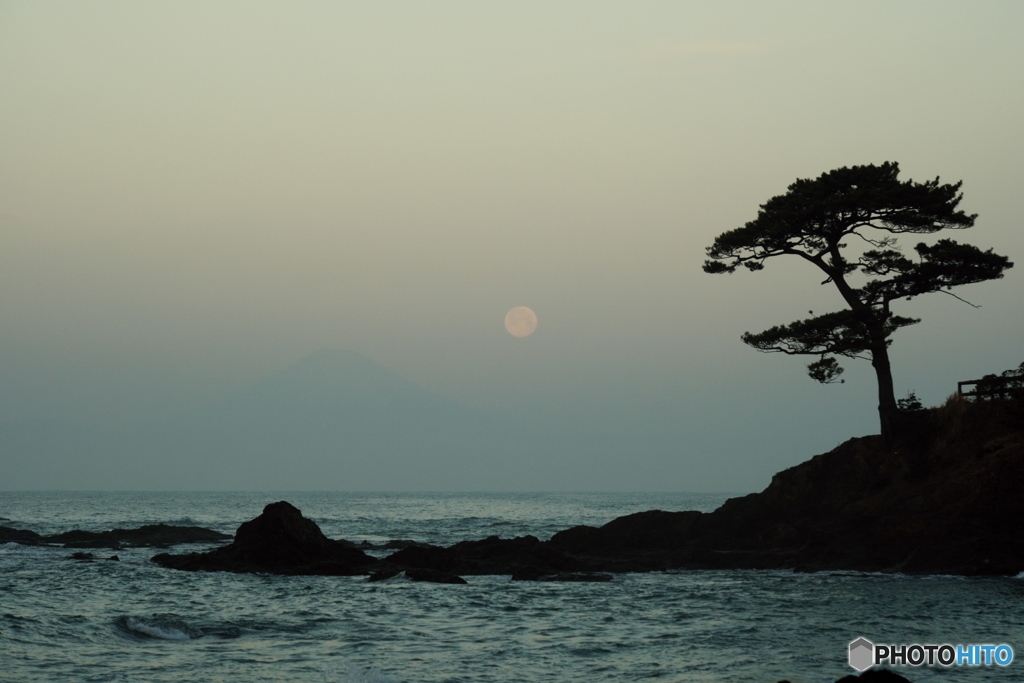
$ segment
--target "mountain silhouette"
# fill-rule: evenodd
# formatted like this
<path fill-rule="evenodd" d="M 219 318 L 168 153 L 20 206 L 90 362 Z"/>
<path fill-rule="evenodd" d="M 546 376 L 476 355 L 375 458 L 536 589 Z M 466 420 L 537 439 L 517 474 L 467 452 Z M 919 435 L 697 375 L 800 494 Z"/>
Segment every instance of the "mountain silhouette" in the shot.
<path fill-rule="evenodd" d="M 18 464 L 23 479 L 9 483 L 17 488 L 212 490 L 453 490 L 544 487 L 550 480 L 550 467 L 570 450 L 569 440 L 528 419 L 497 415 L 462 405 L 424 389 L 358 353 L 334 350 L 317 352 L 225 399 L 119 435 L 59 421 L 0 424 L 0 449 L 7 462 Z"/>
<path fill-rule="evenodd" d="M 453 429 L 473 429 L 481 416 L 410 382 L 357 353 L 345 351 L 320 351 L 234 395 L 177 421 L 174 428 L 194 438 L 234 438 L 243 433 L 259 440 L 292 445 L 313 439 L 340 438 L 347 440 L 436 433 Z"/>
<path fill-rule="evenodd" d="M 166 480 L 180 482 L 175 488 L 276 488 L 292 486 L 306 488 L 322 472 L 324 488 L 343 489 L 353 486 L 351 477 L 384 482 L 411 478 L 418 468 L 437 470 L 471 467 L 475 453 L 494 450 L 499 444 L 523 432 L 504 418 L 463 406 L 420 387 L 354 351 L 319 351 L 223 400 L 136 433 L 137 452 Z"/>

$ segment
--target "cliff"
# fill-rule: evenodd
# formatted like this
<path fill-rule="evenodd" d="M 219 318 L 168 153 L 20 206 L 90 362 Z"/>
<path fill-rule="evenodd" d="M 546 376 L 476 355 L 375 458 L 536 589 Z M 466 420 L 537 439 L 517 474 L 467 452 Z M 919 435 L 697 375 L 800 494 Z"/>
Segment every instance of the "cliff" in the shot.
<path fill-rule="evenodd" d="M 765 491 L 730 500 L 711 514 L 648 512 L 617 519 L 598 529 L 579 527 L 556 534 L 550 544 L 575 555 L 621 563 L 626 557 L 664 567 L 693 567 L 791 568 L 810 571 L 831 569 L 920 573 L 1014 575 L 1024 570 L 1024 545 L 1019 522 L 1024 514 L 1024 400 L 968 401 L 954 397 L 941 407 L 907 415 L 901 434 L 893 450 L 884 449 L 878 436 L 851 439 L 831 451 L 776 474 Z"/>

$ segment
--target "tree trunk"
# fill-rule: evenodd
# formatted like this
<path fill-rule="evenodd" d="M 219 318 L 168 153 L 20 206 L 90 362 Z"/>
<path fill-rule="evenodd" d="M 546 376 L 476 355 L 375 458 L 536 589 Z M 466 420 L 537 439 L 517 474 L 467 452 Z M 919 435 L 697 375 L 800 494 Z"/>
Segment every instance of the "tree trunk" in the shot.
<path fill-rule="evenodd" d="M 880 431 L 883 442 L 887 448 L 893 445 L 897 427 L 898 415 L 898 408 L 894 392 L 894 387 L 887 347 L 883 338 L 881 343 L 874 346 L 871 350 L 871 361 L 875 371 L 878 385 L 878 408 L 880 420 Z"/>

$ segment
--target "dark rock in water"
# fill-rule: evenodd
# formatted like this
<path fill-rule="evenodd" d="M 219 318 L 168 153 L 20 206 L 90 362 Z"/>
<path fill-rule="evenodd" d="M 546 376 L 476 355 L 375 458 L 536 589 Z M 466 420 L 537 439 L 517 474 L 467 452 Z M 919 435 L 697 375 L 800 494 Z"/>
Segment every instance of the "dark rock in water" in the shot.
<path fill-rule="evenodd" d="M 285 501 L 267 505 L 260 516 L 241 525 L 236 532 L 234 541 L 229 547 L 237 560 L 267 566 L 289 566 L 314 562 L 339 556 L 356 555 L 352 553 L 338 552 L 340 544 L 327 538 L 313 521 L 305 518 L 298 509 Z"/>
<path fill-rule="evenodd" d="M 206 553 L 193 553 L 186 555 L 159 554 L 152 561 L 167 567 L 191 571 L 259 572 L 301 575 L 355 575 L 367 573 L 376 560 L 347 543 L 328 539 L 314 522 L 302 516 L 301 512 L 289 503 L 282 501 L 267 505 L 260 516 L 243 524 L 239 527 L 231 544 Z"/>
<path fill-rule="evenodd" d="M 615 519 L 598 529 L 581 525 L 558 533 L 552 538 L 552 544 L 567 550 L 592 546 L 595 541 L 605 547 L 623 551 L 634 549 L 645 550 L 673 548 L 678 545 L 678 539 L 691 533 L 702 516 L 700 512 L 691 511 L 681 512 L 668 512 L 656 510 L 632 514 Z"/>
<path fill-rule="evenodd" d="M 113 555 L 109 557 L 106 559 L 109 561 L 120 561 L 120 560 L 119 556 L 115 555 Z"/>
<path fill-rule="evenodd" d="M 81 552 L 77 552 L 67 556 L 66 558 L 81 561 L 91 561 L 95 559 L 95 556 L 91 553 Z"/>
<path fill-rule="evenodd" d="M 166 547 L 177 544 L 196 543 L 210 543 L 228 540 L 230 536 L 211 530 L 198 527 L 189 527 L 159 524 L 143 526 L 135 529 L 117 529 L 100 532 L 74 530 L 44 537 L 32 531 L 0 527 L 0 543 L 15 542 L 27 545 L 60 544 L 67 548 L 98 548 L 119 549 L 125 547 Z"/>
<path fill-rule="evenodd" d="M 37 533 L 27 530 L 16 529 L 10 527 L 0 526 L 0 544 L 15 542 L 24 545 L 40 545 L 45 543 L 45 539 Z"/>
<path fill-rule="evenodd" d="M 375 543 L 364 540 L 355 546 L 363 550 L 399 550 L 410 547 L 429 547 L 429 544 L 412 540 L 391 540 L 384 543 Z"/>
<path fill-rule="evenodd" d="M 405 569 L 405 575 L 411 580 L 416 581 L 460 585 L 466 585 L 468 582 L 461 577 L 456 575 L 431 569 L 413 568 Z"/>
<path fill-rule="evenodd" d="M 468 583 L 462 578 L 456 575 L 432 569 L 416 568 L 401 569 L 394 567 L 375 571 L 366 579 L 371 582 L 381 581 L 404 575 L 408 579 L 415 581 L 448 584 L 464 585 Z"/>
<path fill-rule="evenodd" d="M 653 510 L 617 518 L 599 528 L 584 526 L 573 527 L 555 534 L 548 543 L 556 549 L 579 558 L 603 571 L 630 572 L 661 571 L 675 566 L 674 555 L 684 541 L 693 535 L 703 517 L 702 513 L 693 511 L 679 512 L 669 512 Z"/>
<path fill-rule="evenodd" d="M 381 561 L 404 568 L 427 568 L 460 575 L 503 575 L 537 571 L 547 574 L 588 569 L 582 563 L 532 536 L 502 539 L 495 535 L 479 541 L 464 541 L 446 548 L 434 546 L 415 546 L 402 549 Z"/>
<path fill-rule="evenodd" d="M 157 524 L 144 526 L 134 529 L 117 529 L 101 532 L 94 532 L 75 530 L 45 537 L 45 542 L 62 544 L 68 548 L 102 548 L 119 549 L 123 547 L 167 547 L 178 544 L 201 543 L 213 543 L 227 540 L 232 537 L 216 531 L 199 527 Z"/>

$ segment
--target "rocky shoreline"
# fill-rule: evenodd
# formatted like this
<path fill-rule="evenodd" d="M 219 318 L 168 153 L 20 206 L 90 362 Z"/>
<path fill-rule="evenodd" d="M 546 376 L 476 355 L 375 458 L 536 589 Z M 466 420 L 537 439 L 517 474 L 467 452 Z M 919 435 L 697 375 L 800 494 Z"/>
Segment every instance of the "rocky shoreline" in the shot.
<path fill-rule="evenodd" d="M 600 527 L 580 526 L 564 529 L 545 542 L 531 535 L 507 539 L 492 536 L 441 547 L 403 539 L 383 544 L 360 544 L 327 538 L 315 523 L 286 501 L 271 502 L 258 517 L 242 524 L 233 537 L 200 527 L 156 525 L 99 532 L 72 531 L 43 537 L 31 531 L 0 527 L 0 541 L 74 548 L 166 547 L 191 543 L 227 543 L 206 552 L 154 555 L 153 562 L 169 569 L 307 575 L 366 576 L 369 582 L 399 578 L 437 583 L 464 584 L 466 576 L 507 575 L 517 581 L 610 581 L 617 573 L 696 569 L 787 569 L 797 571 L 835 570 L 921 574 L 992 575 L 1014 576 L 1024 572 L 1024 544 L 1018 524 L 1024 513 L 1024 400 L 971 401 L 951 400 L 945 406 L 909 416 L 896 448 L 885 449 L 877 436 L 851 439 L 831 451 L 777 474 L 765 491 L 729 500 L 712 513 L 652 510 L 619 517 Z M 891 671 L 871 670 L 840 681 L 907 681 Z M 97 560 L 90 553 L 74 553 L 71 560 Z"/>
<path fill-rule="evenodd" d="M 1018 525 L 1024 511 L 1024 400 L 965 401 L 961 399 L 911 416 L 895 449 L 885 449 L 877 436 L 850 439 L 833 450 L 777 474 L 765 491 L 729 500 L 713 512 L 651 510 L 620 517 L 600 527 L 579 526 L 561 531 L 545 542 L 531 536 L 504 539 L 494 536 L 444 547 L 403 540 L 377 545 L 328 539 L 315 524 L 287 502 L 271 503 L 258 518 L 242 524 L 233 537 L 201 527 L 158 524 L 100 532 L 73 531 L 47 536 L 0 525 L 0 542 L 84 548 L 170 547 L 181 544 L 232 542 L 208 552 L 156 555 L 153 561 L 166 567 L 185 570 L 370 576 L 377 580 L 403 574 L 410 579 L 454 583 L 472 575 L 509 575 L 516 581 L 602 581 L 617 573 L 693 569 L 789 569 L 799 571 L 839 570 L 966 575 L 1016 575 L 1024 571 L 1024 543 Z M 379 560 L 366 552 L 395 551 Z"/>
<path fill-rule="evenodd" d="M 377 578 L 402 574 L 414 579 L 455 583 L 460 576 L 511 575 L 514 580 L 603 580 L 607 574 L 685 569 L 790 569 L 798 571 L 844 570 L 922 574 L 1016 575 L 1024 571 L 1024 540 L 1018 530 L 1024 512 L 1024 400 L 980 401 L 950 400 L 945 406 L 913 415 L 895 448 L 886 450 L 876 436 L 851 439 L 831 451 L 777 474 L 765 491 L 729 500 L 713 513 L 648 511 L 617 518 L 600 527 L 578 526 L 558 532 L 547 542 L 532 536 L 504 539 L 494 536 L 444 547 L 404 541 L 393 545 L 400 549 L 379 560 L 350 543 L 328 539 L 294 507 L 283 501 L 268 505 L 259 517 L 242 525 L 231 544 L 206 553 L 156 555 L 154 561 L 166 567 L 196 571 L 252 571 L 291 574 L 372 575 Z"/>

